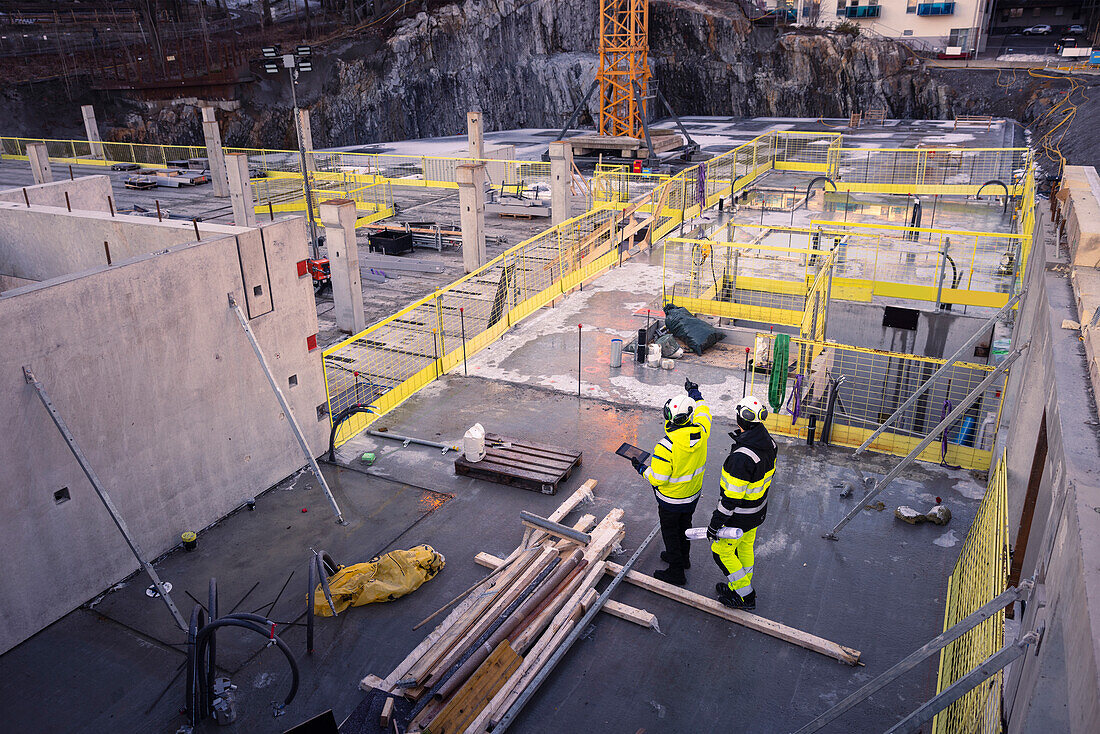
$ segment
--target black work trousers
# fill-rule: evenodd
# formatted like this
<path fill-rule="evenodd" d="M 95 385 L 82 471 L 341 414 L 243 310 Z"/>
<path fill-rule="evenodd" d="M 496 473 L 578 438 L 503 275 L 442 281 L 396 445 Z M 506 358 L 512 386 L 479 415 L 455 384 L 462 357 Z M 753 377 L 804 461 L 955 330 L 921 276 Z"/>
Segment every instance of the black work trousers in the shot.
<path fill-rule="evenodd" d="M 692 527 L 692 519 L 698 500 L 689 504 L 679 505 L 672 505 L 658 501 L 658 511 L 661 533 L 668 559 L 669 567 L 673 569 L 683 569 L 689 557 L 690 543 L 685 534 L 686 530 Z"/>

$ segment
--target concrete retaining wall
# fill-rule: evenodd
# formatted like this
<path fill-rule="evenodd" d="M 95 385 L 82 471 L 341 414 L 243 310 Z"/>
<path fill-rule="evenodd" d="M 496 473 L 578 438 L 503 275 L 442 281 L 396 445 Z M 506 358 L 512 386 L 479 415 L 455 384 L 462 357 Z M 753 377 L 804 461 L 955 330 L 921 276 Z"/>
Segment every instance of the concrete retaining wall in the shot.
<path fill-rule="evenodd" d="M 863 303 L 834 300 L 830 305 L 827 328 L 827 337 L 842 344 L 933 357 L 947 357 L 954 353 L 991 315 L 962 314 L 960 306 L 954 306 L 954 310 L 938 312 L 933 308 L 919 311 L 916 331 L 883 326 L 885 306 L 874 303 Z M 981 364 L 989 363 L 989 359 L 970 352 L 962 357 L 963 361 Z M 991 342 L 990 335 L 985 335 L 976 346 L 988 349 Z"/>
<path fill-rule="evenodd" d="M 1074 313 L 1074 293 L 1065 272 L 1047 271 L 1044 239 L 1038 236 L 1029 265 L 1026 297 L 1019 312 L 1013 339 L 1014 346 L 1030 341 L 1030 347 L 1012 371 L 1006 389 L 1005 416 L 1011 416 L 1011 426 L 1002 433 L 996 452 L 1007 449 L 1009 501 L 1009 537 L 1021 578 L 1036 577 L 1037 588 L 1031 600 L 1017 617 L 1022 632 L 1045 627 L 1043 642 L 1008 668 L 1005 680 L 1005 706 L 1010 732 L 1069 732 L 1083 734 L 1100 730 L 1100 512 L 1100 432 L 1096 428 L 1097 407 L 1090 391 L 1076 330 L 1062 328 L 1063 321 Z M 1029 503 L 1028 498 L 1037 441 L 1045 420 L 1048 451 Z M 1020 532 L 1021 525 L 1027 526 L 1025 506 L 1033 503 L 1029 531 Z"/>
<path fill-rule="evenodd" d="M 107 197 L 113 194 L 110 178 L 105 175 L 92 175 L 48 183 L 11 189 L 0 190 L 0 201 L 25 205 L 28 198 L 32 205 L 36 205 L 66 208 L 65 193 L 69 195 L 68 206 L 75 210 L 109 212 L 110 207 Z"/>
<path fill-rule="evenodd" d="M 1 653 L 135 571 L 139 566 L 22 373 L 24 364 L 32 369 L 64 417 L 146 554 L 154 557 L 177 545 L 181 531 L 201 529 L 301 467 L 305 461 L 240 325 L 226 303 L 229 292 L 252 313 L 251 325 L 316 455 L 322 453 L 328 438 L 327 422 L 317 409 L 326 402 L 319 349 L 308 350 L 307 337 L 318 332 L 311 279 L 297 276 L 296 262 L 307 257 L 304 220 L 295 217 L 232 236 L 172 247 L 166 254 L 143 254 L 127 262 L 49 281 L 0 296 L 0 319 L 5 331 L 0 363 L 0 424 L 9 427 L 0 446 L 0 530 L 4 551 L 0 565 Z M 54 493 L 67 487 L 71 499 L 57 504 Z M 155 222 L 144 221 L 147 229 L 161 231 Z"/>

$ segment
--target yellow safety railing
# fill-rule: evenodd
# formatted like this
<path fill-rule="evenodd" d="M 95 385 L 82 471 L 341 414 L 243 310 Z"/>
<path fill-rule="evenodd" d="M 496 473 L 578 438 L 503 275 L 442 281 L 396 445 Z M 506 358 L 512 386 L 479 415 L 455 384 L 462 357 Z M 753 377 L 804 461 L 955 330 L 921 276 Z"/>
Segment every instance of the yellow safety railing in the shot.
<path fill-rule="evenodd" d="M 358 413 L 340 423 L 335 442 L 340 445 L 412 395 L 498 338 L 504 331 L 554 299 L 618 262 L 620 245 L 629 244 L 619 226 L 625 215 L 647 215 L 656 242 L 677 226 L 715 202 L 724 185 L 724 196 L 749 183 L 772 165 L 760 151 L 774 151 L 773 134 L 769 134 L 714 159 L 726 167 L 696 165 L 667 179 L 625 207 L 595 209 L 555 226 L 507 250 L 482 268 L 414 303 L 394 315 L 323 351 L 323 360 L 330 419 L 335 420 L 353 406 L 369 406 L 372 413 Z M 724 169 L 730 180 L 713 179 L 711 174 Z"/>
<path fill-rule="evenodd" d="M 991 474 L 986 492 L 948 582 L 944 629 L 950 628 L 1007 589 L 1010 554 L 1007 521 L 1007 479 L 1006 456 L 1002 454 Z M 1001 730 L 1001 700 L 1004 671 L 998 671 L 995 675 L 979 685 L 935 717 L 932 726 L 933 734 L 954 734 L 958 732 L 972 732 L 976 734 L 999 734 Z M 1004 646 L 1004 611 L 999 611 L 941 650 L 936 693 L 940 693 Z"/>
<path fill-rule="evenodd" d="M 759 333 L 756 338 L 747 375 L 748 392 L 769 403 L 770 397 L 782 397 L 766 422 L 771 431 L 803 439 L 807 437 L 809 416 L 816 416 L 817 439 L 828 429 L 831 444 L 856 448 L 944 364 L 945 360 L 791 337 L 787 357 L 787 379 L 780 394 L 778 386 L 772 386 L 776 333 Z M 920 398 L 869 446 L 871 450 L 905 457 L 954 407 L 994 369 L 990 366 L 958 362 L 937 379 Z M 1004 377 L 989 385 L 966 415 L 945 430 L 946 442 L 937 441 L 923 451 L 918 459 L 981 471 L 989 470 L 996 425 L 1002 408 Z M 825 425 L 833 384 L 837 391 L 830 427 Z"/>
<path fill-rule="evenodd" d="M 318 173 L 332 173 L 355 177 L 359 184 L 374 183 L 377 178 L 385 178 L 394 186 L 457 188 L 455 169 L 461 164 L 484 163 L 489 181 L 495 185 L 520 183 L 528 187 L 549 186 L 551 165 L 546 162 L 362 153 L 333 151 L 308 151 L 306 155 L 310 169 Z M 140 166 L 163 167 L 206 157 L 206 147 L 112 142 L 92 143 L 82 140 L 60 140 L 36 138 L 0 137 L 0 158 L 26 159 L 26 143 L 45 142 L 50 158 L 56 162 L 89 165 L 135 164 Z M 250 168 L 267 174 L 301 174 L 301 157 L 299 151 L 224 147 L 226 154 L 243 154 L 248 156 Z"/>
<path fill-rule="evenodd" d="M 779 170 L 788 170 L 818 173 L 828 175 L 835 167 L 835 152 L 842 143 L 842 135 L 838 133 L 827 133 L 783 131 L 774 133 L 776 150 L 774 158 L 774 169 Z"/>
<path fill-rule="evenodd" d="M 635 173 L 624 171 L 596 171 L 591 180 L 592 195 L 595 205 L 601 205 L 607 203 L 624 205 L 649 192 L 662 183 L 672 177 L 666 174 L 657 174 Z"/>
<path fill-rule="evenodd" d="M 682 306 L 695 313 L 789 326 L 802 326 L 808 295 L 822 265 L 832 262 L 830 253 L 767 244 L 755 239 L 748 242 L 670 238 L 665 241 L 662 262 L 662 301 Z M 726 236 L 729 230 L 719 230 L 718 236 Z M 824 308 L 824 296 L 816 300 Z"/>
<path fill-rule="evenodd" d="M 504 252 L 488 264 L 452 284 L 417 301 L 396 314 L 323 351 L 324 368 L 330 415 L 334 418 L 353 405 L 370 405 L 375 415 L 359 414 L 342 423 L 336 440 L 339 445 L 435 379 L 449 371 L 502 335 L 505 330 L 546 304 L 617 262 L 616 213 L 610 210 L 594 210 L 556 226 Z"/>
<path fill-rule="evenodd" d="M 378 179 L 373 183 L 362 184 L 354 177 L 339 176 L 331 174 L 311 174 L 311 195 L 315 220 L 320 225 L 318 206 L 323 202 L 335 199 L 347 199 L 355 202 L 358 215 L 357 226 L 361 226 L 392 216 L 394 212 L 391 184 L 387 179 Z M 256 213 L 293 212 L 307 212 L 301 175 L 279 175 L 271 177 L 251 180 Z"/>
<path fill-rule="evenodd" d="M 915 195 L 953 194 L 974 195 L 981 193 L 992 196 L 1007 188 L 1010 194 L 1020 195 L 1025 169 L 1029 167 L 1030 151 L 1026 148 L 920 148 L 892 149 L 874 148 L 844 148 L 840 150 L 836 165 L 830 175 L 839 191 Z"/>

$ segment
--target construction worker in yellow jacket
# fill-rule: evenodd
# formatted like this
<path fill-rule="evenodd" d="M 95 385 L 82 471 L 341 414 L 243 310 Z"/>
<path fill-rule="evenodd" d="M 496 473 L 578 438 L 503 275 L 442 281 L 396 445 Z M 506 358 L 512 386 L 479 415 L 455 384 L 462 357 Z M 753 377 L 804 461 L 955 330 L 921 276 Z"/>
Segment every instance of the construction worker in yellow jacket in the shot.
<path fill-rule="evenodd" d="M 777 446 L 764 424 L 769 409 L 754 396 L 745 396 L 735 407 L 738 430 L 728 435 L 735 440 L 724 463 L 720 483 L 720 500 L 709 524 L 707 532 L 714 558 L 726 579 L 716 585 L 718 600 L 727 606 L 743 609 L 755 609 L 756 595 L 752 585 L 754 562 L 754 545 L 757 529 L 765 520 L 769 489 L 776 466 Z M 737 538 L 719 538 L 721 528 L 734 528 L 742 532 Z"/>
<path fill-rule="evenodd" d="M 667 400 L 663 409 L 665 435 L 657 443 L 653 451 L 650 466 L 635 460 L 635 467 L 652 485 L 658 505 L 658 512 L 665 549 L 660 559 L 668 564 L 668 568 L 656 571 L 653 576 L 668 583 L 683 586 L 686 582 L 685 569 L 690 568 L 689 541 L 684 532 L 691 527 L 692 517 L 702 489 L 707 453 L 707 444 L 711 426 L 710 408 L 704 403 L 697 384 L 687 379 L 684 384 L 685 394 Z"/>

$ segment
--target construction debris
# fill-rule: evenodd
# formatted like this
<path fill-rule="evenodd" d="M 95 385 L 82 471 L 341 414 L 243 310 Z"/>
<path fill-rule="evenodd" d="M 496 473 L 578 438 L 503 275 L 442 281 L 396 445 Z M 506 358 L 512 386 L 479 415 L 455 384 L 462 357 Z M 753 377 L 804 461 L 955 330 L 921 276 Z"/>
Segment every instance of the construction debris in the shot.
<path fill-rule="evenodd" d="M 950 520 L 952 515 L 949 509 L 943 505 L 936 505 L 927 513 L 922 514 L 910 507 L 906 506 L 900 506 L 896 508 L 894 513 L 896 518 L 912 525 L 928 522 L 941 526 L 947 524 Z"/>
<path fill-rule="evenodd" d="M 594 515 L 584 515 L 571 527 L 553 528 L 591 494 L 596 481 L 590 479 L 547 518 L 539 518 L 528 525 L 522 542 L 480 585 L 383 680 L 370 675 L 360 683 L 360 688 L 399 694 L 416 703 L 404 724 L 406 732 L 485 732 L 504 716 L 597 598 L 596 585 L 606 572 L 607 558 L 624 536 L 623 509 L 613 508 L 597 524 Z M 657 630 L 653 614 L 620 604 L 603 607 L 610 614 Z M 588 537 L 587 544 L 574 538 Z"/>

